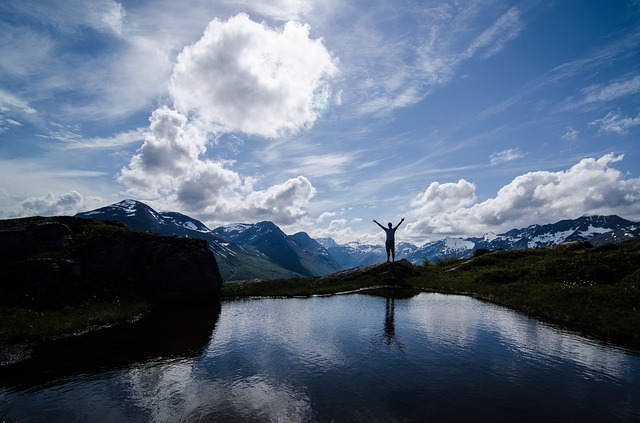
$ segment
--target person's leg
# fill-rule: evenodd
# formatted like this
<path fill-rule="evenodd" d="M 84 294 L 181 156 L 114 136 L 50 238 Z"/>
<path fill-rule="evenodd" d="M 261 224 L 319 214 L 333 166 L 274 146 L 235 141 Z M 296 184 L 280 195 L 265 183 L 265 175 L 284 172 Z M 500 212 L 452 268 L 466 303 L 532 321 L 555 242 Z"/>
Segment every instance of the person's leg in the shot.
<path fill-rule="evenodd" d="M 386 242 L 385 245 L 386 253 L 387 257 L 387 261 L 388 263 L 390 259 L 390 255 L 391 249 L 390 243 Z"/>
<path fill-rule="evenodd" d="M 394 263 L 395 261 L 395 245 L 392 244 L 391 246 L 392 260 Z"/>

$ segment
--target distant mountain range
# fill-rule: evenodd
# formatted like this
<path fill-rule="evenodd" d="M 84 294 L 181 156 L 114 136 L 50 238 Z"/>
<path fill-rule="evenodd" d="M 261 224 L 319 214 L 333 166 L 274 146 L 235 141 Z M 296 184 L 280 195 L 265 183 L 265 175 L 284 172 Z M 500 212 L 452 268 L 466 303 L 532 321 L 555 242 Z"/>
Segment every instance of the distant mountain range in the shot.
<path fill-rule="evenodd" d="M 615 216 L 583 216 L 577 219 L 560 221 L 556 223 L 543 225 L 534 225 L 521 229 L 513 229 L 503 234 L 487 233 L 482 237 L 460 238 L 447 237 L 443 239 L 427 243 L 420 247 L 407 243 L 399 243 L 396 247 L 396 259 L 404 258 L 415 264 L 421 264 L 425 258 L 432 261 L 446 257 L 467 258 L 472 256 L 477 249 L 495 250 L 500 249 L 511 250 L 549 246 L 571 241 L 585 240 L 595 245 L 619 242 L 640 236 L 640 223 L 629 221 L 614 215 Z M 343 267 L 353 267 L 366 264 L 371 264 L 386 260 L 386 254 L 383 245 L 368 245 L 355 242 L 339 245 L 330 238 L 317 239 Z"/>
<path fill-rule="evenodd" d="M 207 240 L 216 257 L 224 281 L 252 279 L 266 279 L 317 276 L 338 271 L 340 267 L 324 248 L 303 232 L 288 236 L 271 222 L 261 222 L 253 224 L 238 224 L 218 228 L 212 231 L 200 221 L 176 212 L 158 212 L 142 202 L 131 200 L 124 200 L 118 203 L 91 211 L 76 214 L 77 217 L 92 218 L 122 222 L 131 229 L 153 231 L 164 235 L 199 238 Z"/>
<path fill-rule="evenodd" d="M 78 213 L 78 217 L 92 218 L 122 222 L 132 229 L 147 230 L 167 235 L 202 238 L 208 241 L 216 257 L 224 280 L 265 279 L 318 276 L 349 268 L 386 261 L 386 254 L 383 245 L 371 245 L 354 242 L 339 245 L 331 238 L 313 239 L 303 232 L 288 236 L 275 224 L 266 221 L 253 224 L 236 224 L 224 226 L 211 230 L 201 222 L 188 216 L 174 212 L 159 213 L 143 203 L 133 200 L 125 200 L 118 203 L 88 212 Z M 404 258 L 415 264 L 421 264 L 425 258 L 431 261 L 446 257 L 468 258 L 478 249 L 503 249 L 508 250 L 543 247 L 578 240 L 586 240 L 595 245 L 619 242 L 640 236 L 640 223 L 626 220 L 617 216 L 584 216 L 577 219 L 560 221 L 552 224 L 534 225 L 521 229 L 514 229 L 502 234 L 487 233 L 483 237 L 461 238 L 448 237 L 419 247 L 409 243 L 401 242 L 396 245 L 396 260 Z"/>

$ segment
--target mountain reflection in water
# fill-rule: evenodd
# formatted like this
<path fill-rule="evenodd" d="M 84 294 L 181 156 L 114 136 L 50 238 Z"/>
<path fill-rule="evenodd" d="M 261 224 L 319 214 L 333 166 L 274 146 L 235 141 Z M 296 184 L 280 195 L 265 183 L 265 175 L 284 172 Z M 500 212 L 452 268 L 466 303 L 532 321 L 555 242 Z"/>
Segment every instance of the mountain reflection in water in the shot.
<path fill-rule="evenodd" d="M 276 421 L 299 422 L 364 421 L 369 422 L 418 421 L 627 421 L 640 419 L 640 356 L 550 327 L 526 316 L 467 297 L 423 293 L 399 296 L 399 291 L 298 299 L 260 299 L 223 302 L 220 314 L 214 318 L 203 349 L 196 345 L 177 357 L 152 359 L 85 376 L 66 376 L 55 385 L 33 386 L 26 390 L 18 386 L 0 388 L 0 415 L 20 421 L 90 421 L 137 422 Z"/>

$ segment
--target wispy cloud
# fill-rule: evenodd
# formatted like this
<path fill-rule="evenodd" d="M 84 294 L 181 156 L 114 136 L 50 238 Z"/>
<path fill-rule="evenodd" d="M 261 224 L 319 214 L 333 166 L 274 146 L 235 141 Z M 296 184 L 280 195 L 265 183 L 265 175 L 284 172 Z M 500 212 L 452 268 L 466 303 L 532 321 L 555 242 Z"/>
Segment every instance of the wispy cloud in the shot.
<path fill-rule="evenodd" d="M 36 109 L 31 106 L 28 101 L 18 97 L 0 88 L 0 112 L 9 112 L 21 114 L 26 114 L 31 115 L 36 113 Z"/>
<path fill-rule="evenodd" d="M 145 128 L 138 128 L 133 130 L 122 132 L 109 137 L 102 137 L 74 139 L 64 145 L 63 148 L 68 149 L 109 149 L 142 142 L 144 139 Z"/>
<path fill-rule="evenodd" d="M 577 104 L 584 104 L 608 102 L 624 97 L 636 94 L 640 92 L 640 75 L 636 75 L 615 80 L 606 85 L 596 84 L 582 90 L 583 98 Z"/>
<path fill-rule="evenodd" d="M 443 1 L 432 7 L 421 8 L 416 16 L 416 8 L 404 8 L 394 3 L 393 11 L 375 2 L 371 12 L 357 21 L 350 51 L 345 52 L 342 62 L 349 77 L 348 81 L 353 83 L 346 92 L 347 98 L 356 93 L 362 95 L 358 98 L 350 98 L 359 114 L 387 115 L 397 109 L 412 105 L 421 100 L 436 88 L 452 81 L 461 65 L 475 57 L 486 59 L 502 51 L 507 44 L 517 38 L 525 27 L 518 8 L 513 8 L 501 13 L 498 9 L 488 10 L 497 16 L 487 27 L 484 20 L 487 7 L 474 4 L 459 5 L 455 2 Z M 390 12 L 393 16 L 402 15 L 408 20 L 421 19 L 423 32 L 418 39 L 407 40 L 401 28 L 395 28 L 390 33 L 386 27 L 384 36 L 379 26 L 384 25 Z M 359 63 L 367 63 L 367 69 L 350 68 L 351 57 L 357 57 Z M 358 78 L 359 74 L 367 76 Z M 395 33 L 399 36 L 388 36 Z"/>
<path fill-rule="evenodd" d="M 571 126 L 567 126 L 565 131 L 561 138 L 562 139 L 566 141 L 573 141 L 577 140 L 578 136 L 578 131 L 572 127 Z"/>
<path fill-rule="evenodd" d="M 515 160 L 519 159 L 524 157 L 524 154 L 517 149 L 510 149 L 499 152 L 492 153 L 490 157 L 490 161 L 491 165 L 495 165 Z"/>
<path fill-rule="evenodd" d="M 622 135 L 626 135 L 629 131 L 629 129 L 636 126 L 640 126 L 640 114 L 634 118 L 622 117 L 619 111 L 617 112 L 610 112 L 602 118 L 589 122 L 589 126 L 595 126 L 599 128 L 599 132 L 607 132 Z"/>
<path fill-rule="evenodd" d="M 481 33 L 471 44 L 462 57 L 466 59 L 478 54 L 484 59 L 491 57 L 499 52 L 511 41 L 516 38 L 525 27 L 520 17 L 520 13 L 517 8 L 513 7 L 497 19 L 494 24 Z"/>
<path fill-rule="evenodd" d="M 640 43 L 640 33 L 634 33 L 621 39 L 617 39 L 602 46 L 597 46 L 588 54 L 575 60 L 567 62 L 557 66 L 541 76 L 527 83 L 514 95 L 486 109 L 477 116 L 478 119 L 483 119 L 503 112 L 531 98 L 536 94 L 550 87 L 556 87 L 575 79 L 577 75 L 592 74 L 604 68 L 614 67 L 620 61 L 637 54 Z M 639 89 L 638 75 L 627 75 L 611 81 L 607 84 L 597 84 L 579 88 L 576 94 L 566 98 L 562 101 L 557 103 L 556 110 L 562 112 L 572 111 L 586 105 L 593 106 L 637 93 Z"/>

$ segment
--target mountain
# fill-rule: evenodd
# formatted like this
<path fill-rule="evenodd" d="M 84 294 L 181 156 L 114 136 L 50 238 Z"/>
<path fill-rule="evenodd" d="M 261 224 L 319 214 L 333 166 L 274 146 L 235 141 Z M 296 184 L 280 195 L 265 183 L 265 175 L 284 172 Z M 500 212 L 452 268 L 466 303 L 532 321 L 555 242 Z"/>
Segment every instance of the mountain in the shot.
<path fill-rule="evenodd" d="M 166 235 L 200 238 L 207 240 L 215 255 L 224 280 L 269 279 L 323 275 L 344 269 L 387 261 L 383 243 L 371 245 L 357 242 L 339 244 L 330 238 L 313 239 L 303 232 L 288 236 L 272 222 L 242 223 L 224 226 L 211 230 L 201 222 L 188 216 L 176 212 L 159 213 L 143 203 L 132 200 L 125 200 L 119 203 L 80 214 L 76 216 L 123 222 L 130 228 L 154 231 Z M 617 216 L 583 216 L 577 219 L 565 220 L 550 224 L 535 225 L 498 234 L 490 232 L 481 237 L 461 238 L 449 237 L 419 246 L 403 242 L 396 244 L 396 260 L 406 259 L 415 264 L 420 264 L 425 258 L 431 261 L 446 257 L 466 258 L 472 256 L 477 249 L 495 250 L 500 249 L 510 250 L 542 247 L 578 240 L 585 240 L 596 246 L 640 237 L 640 223 L 626 220 Z"/>
<path fill-rule="evenodd" d="M 425 258 L 431 261 L 447 257 L 465 258 L 471 257 L 477 249 L 494 250 L 498 249 L 513 250 L 549 246 L 571 241 L 585 240 L 594 245 L 602 245 L 640 237 L 640 223 L 632 222 L 614 215 L 615 216 L 583 216 L 577 219 L 560 221 L 552 224 L 534 225 L 520 229 L 513 229 L 502 234 L 488 233 L 482 237 L 460 238 L 449 237 L 425 244 L 419 248 L 409 243 L 399 243 L 396 247 L 396 260 L 404 258 L 415 264 L 420 264 Z M 383 245 L 368 245 L 355 242 L 344 244 L 337 244 L 331 237 L 317 240 L 324 246 L 340 265 L 346 268 L 386 261 L 386 254 Z"/>
<path fill-rule="evenodd" d="M 266 221 L 253 224 L 235 224 L 216 228 L 213 232 L 218 235 L 226 238 L 240 245 L 251 246 L 261 253 L 271 261 L 283 267 L 294 271 L 303 276 L 309 276 L 322 275 L 340 270 L 340 267 L 324 247 L 303 232 L 288 236 L 277 226 L 271 222 Z"/>
<path fill-rule="evenodd" d="M 481 249 L 494 250 L 498 249 L 513 250 L 551 246 L 571 241 L 588 241 L 594 245 L 601 245 L 614 242 L 619 242 L 640 236 L 640 223 L 632 222 L 614 215 L 615 216 L 583 216 L 577 219 L 565 220 L 550 224 L 540 225 L 532 225 L 526 228 L 514 229 L 502 234 L 488 233 L 479 238 L 448 238 L 444 240 L 426 244 L 416 251 L 408 260 L 419 264 L 425 257 L 432 261 L 444 257 L 455 257 L 462 258 L 471 257 L 476 250 Z"/>
<path fill-rule="evenodd" d="M 131 229 L 151 231 L 165 235 L 205 239 L 209 244 L 217 260 L 221 275 L 225 281 L 252 279 L 268 279 L 323 275 L 337 270 L 338 266 L 321 246 L 316 243 L 320 249 L 311 247 L 309 241 L 304 249 L 294 239 L 300 239 L 300 243 L 305 244 L 303 235 L 296 234 L 293 238 L 288 237 L 275 225 L 269 222 L 252 225 L 233 225 L 213 231 L 201 222 L 188 216 L 175 212 L 158 212 L 142 202 L 128 199 L 114 204 L 91 211 L 75 214 L 79 217 L 121 222 Z"/>

